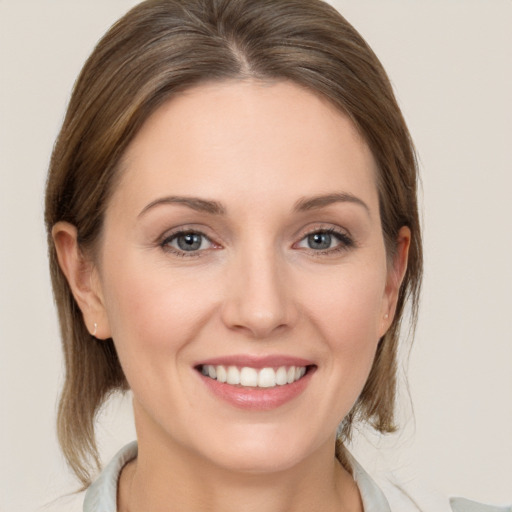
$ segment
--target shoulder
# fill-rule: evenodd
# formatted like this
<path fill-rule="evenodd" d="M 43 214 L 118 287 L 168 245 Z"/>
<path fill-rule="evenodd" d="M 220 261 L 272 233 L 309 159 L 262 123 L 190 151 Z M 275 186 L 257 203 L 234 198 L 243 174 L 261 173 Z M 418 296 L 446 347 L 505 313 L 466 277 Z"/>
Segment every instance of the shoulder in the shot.
<path fill-rule="evenodd" d="M 455 497 L 449 499 L 437 492 L 433 492 L 421 485 L 415 486 L 398 484 L 395 478 L 390 478 L 389 474 L 375 480 L 366 472 L 353 456 L 348 453 L 348 459 L 352 468 L 354 477 L 359 488 L 363 502 L 365 512 L 500 512 L 512 512 L 512 506 L 495 506 L 479 503 L 465 498 Z"/>
<path fill-rule="evenodd" d="M 506 506 L 504 507 L 487 505 L 473 501 L 463 498 L 450 498 L 450 504 L 453 512 L 512 512 L 512 506 Z"/>

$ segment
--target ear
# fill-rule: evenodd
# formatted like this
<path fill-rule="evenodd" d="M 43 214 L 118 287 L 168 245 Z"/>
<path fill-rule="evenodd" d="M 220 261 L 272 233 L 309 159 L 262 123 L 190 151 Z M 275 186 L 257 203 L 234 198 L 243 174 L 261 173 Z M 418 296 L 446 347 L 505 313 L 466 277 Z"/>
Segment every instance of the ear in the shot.
<path fill-rule="evenodd" d="M 392 261 L 389 263 L 383 302 L 383 308 L 381 318 L 381 329 L 380 338 L 384 335 L 392 324 L 396 309 L 400 288 L 406 272 L 407 268 L 408 257 L 411 239 L 411 230 L 404 225 L 399 231 L 397 236 L 395 253 Z"/>
<path fill-rule="evenodd" d="M 78 244 L 76 227 L 66 222 L 57 222 L 52 229 L 52 235 L 55 246 L 60 267 L 67 280 L 74 297 L 82 313 L 85 325 L 91 334 L 99 339 L 106 339 L 111 337 L 110 329 L 101 289 L 99 276 L 96 268 L 92 261 L 85 256 Z"/>

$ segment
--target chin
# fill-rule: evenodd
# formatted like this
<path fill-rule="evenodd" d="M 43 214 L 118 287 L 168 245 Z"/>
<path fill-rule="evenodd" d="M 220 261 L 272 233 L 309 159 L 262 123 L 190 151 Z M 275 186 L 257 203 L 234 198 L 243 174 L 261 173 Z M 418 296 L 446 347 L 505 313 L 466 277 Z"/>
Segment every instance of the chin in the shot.
<path fill-rule="evenodd" d="M 334 435 L 325 440 L 312 439 L 299 432 L 291 432 L 289 428 L 277 428 L 266 425 L 258 425 L 233 434 L 225 439 L 208 439 L 208 444 L 202 454 L 214 464 L 228 471 L 253 474 L 274 473 L 288 470 L 299 465 L 306 460 L 317 450 L 332 439 L 332 453 L 334 453 Z"/>
<path fill-rule="evenodd" d="M 296 451 L 272 450 L 261 449 L 261 446 L 257 449 L 253 447 L 247 450 L 243 447 L 229 452 L 224 451 L 219 459 L 216 454 L 212 454 L 212 462 L 227 471 L 236 473 L 255 474 L 277 473 L 288 470 L 300 464 L 302 459 L 301 454 Z"/>

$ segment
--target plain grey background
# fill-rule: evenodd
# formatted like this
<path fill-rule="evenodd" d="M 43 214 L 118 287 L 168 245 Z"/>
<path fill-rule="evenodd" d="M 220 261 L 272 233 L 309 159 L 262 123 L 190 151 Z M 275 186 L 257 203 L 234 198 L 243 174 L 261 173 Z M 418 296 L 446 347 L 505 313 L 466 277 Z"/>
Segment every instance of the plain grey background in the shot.
<path fill-rule="evenodd" d="M 512 140 L 512 0 L 332 0 L 370 43 L 389 73 L 418 150 L 421 167 L 426 268 L 420 321 L 409 366 L 409 387 L 414 405 L 414 419 L 405 390 L 402 401 L 404 427 L 400 434 L 384 440 L 363 431 L 353 447 L 356 454 L 377 479 L 390 478 L 404 485 L 426 510 L 436 511 L 445 496 L 460 495 L 497 504 L 512 502 L 512 200 L 511 152 Z M 81 510 L 66 499 L 51 503 L 53 499 L 76 488 L 56 445 L 54 424 L 57 395 L 63 375 L 57 324 L 47 272 L 45 237 L 42 219 L 44 180 L 52 145 L 59 128 L 74 79 L 97 40 L 116 19 L 137 2 L 130 0 L 0 0 L 0 443 L 0 512 Z M 129 398 L 109 403 L 99 427 L 100 444 L 105 460 L 133 436 Z"/>

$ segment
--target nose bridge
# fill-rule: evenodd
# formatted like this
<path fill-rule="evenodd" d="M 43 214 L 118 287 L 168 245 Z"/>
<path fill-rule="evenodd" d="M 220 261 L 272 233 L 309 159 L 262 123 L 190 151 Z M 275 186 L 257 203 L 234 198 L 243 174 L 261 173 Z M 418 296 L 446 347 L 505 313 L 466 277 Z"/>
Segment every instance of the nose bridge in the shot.
<path fill-rule="evenodd" d="M 292 296 L 286 285 L 287 277 L 286 266 L 280 253 L 273 243 L 266 240 L 253 240 L 237 252 L 230 270 L 228 293 L 224 307 L 224 321 L 232 328 L 244 329 L 250 332 L 253 337 L 260 338 L 268 336 L 277 329 L 289 325 L 294 321 Z"/>

